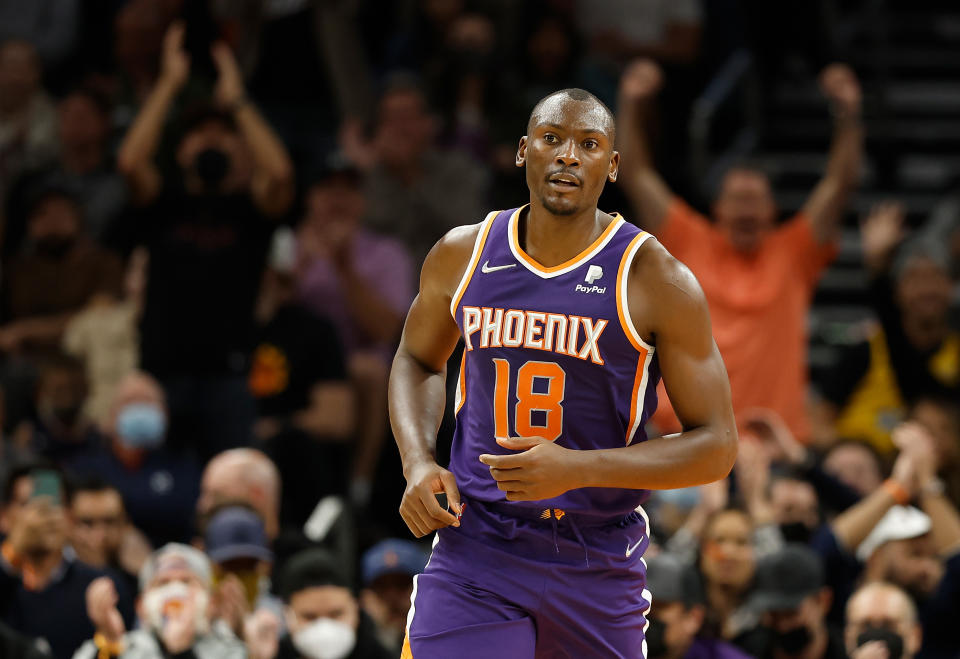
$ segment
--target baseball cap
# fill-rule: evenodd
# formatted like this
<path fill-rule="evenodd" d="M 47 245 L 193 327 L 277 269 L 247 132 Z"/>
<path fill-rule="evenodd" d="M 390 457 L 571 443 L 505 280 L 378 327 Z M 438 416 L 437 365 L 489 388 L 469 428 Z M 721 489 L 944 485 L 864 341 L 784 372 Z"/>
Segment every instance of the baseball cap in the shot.
<path fill-rule="evenodd" d="M 700 589 L 695 568 L 691 565 L 683 562 L 674 556 L 667 554 L 659 554 L 646 560 L 647 568 L 647 588 L 650 592 L 655 602 L 682 602 L 686 607 L 701 602 Z"/>
<path fill-rule="evenodd" d="M 366 551 L 362 559 L 362 573 L 363 583 L 367 585 L 384 575 L 391 574 L 402 574 L 413 576 L 422 572 L 426 565 L 428 558 L 425 552 L 415 543 L 409 541 L 397 539 L 387 539 L 375 545 Z"/>
<path fill-rule="evenodd" d="M 749 609 L 759 612 L 796 609 L 805 598 L 819 591 L 824 585 L 824 571 L 819 556 L 808 547 L 797 543 L 788 543 L 780 551 L 760 559 L 757 565 L 754 590 L 748 602 Z"/>
<path fill-rule="evenodd" d="M 288 560 L 281 574 L 278 593 L 283 601 L 288 602 L 294 594 L 312 587 L 337 586 L 353 590 L 353 583 L 343 566 L 339 564 L 328 551 L 318 548 L 312 548 L 299 552 Z"/>
<path fill-rule="evenodd" d="M 909 539 L 924 535 L 931 530 L 931 519 L 927 514 L 915 507 L 898 505 L 890 508 L 856 549 L 856 557 L 861 561 L 866 561 L 880 547 L 890 541 Z"/>
<path fill-rule="evenodd" d="M 167 572 L 184 570 L 194 573 L 208 588 L 212 582 L 212 568 L 209 560 L 204 553 L 192 547 L 179 543 L 168 543 L 150 555 L 139 574 L 139 582 L 140 590 L 144 591 L 155 578 L 164 576 Z"/>
<path fill-rule="evenodd" d="M 273 558 L 266 535 L 263 522 L 257 513 L 243 506 L 230 506 L 217 511 L 207 524 L 204 538 L 206 553 L 213 562 L 220 563 L 236 559 L 251 558 L 271 562 Z"/>

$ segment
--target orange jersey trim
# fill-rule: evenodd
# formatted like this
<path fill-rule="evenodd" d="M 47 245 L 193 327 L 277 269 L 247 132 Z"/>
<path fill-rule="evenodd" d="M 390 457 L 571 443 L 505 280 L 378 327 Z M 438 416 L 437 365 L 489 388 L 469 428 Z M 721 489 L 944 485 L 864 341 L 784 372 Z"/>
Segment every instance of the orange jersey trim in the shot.
<path fill-rule="evenodd" d="M 616 296 L 618 316 L 623 331 L 633 347 L 639 352 L 645 355 L 653 350 L 652 346 L 643 341 L 637 332 L 630 317 L 628 303 L 627 288 L 629 269 L 636 252 L 642 244 L 651 235 L 646 232 L 640 232 L 631 242 L 624 252 L 618 269 L 616 285 Z"/>
<path fill-rule="evenodd" d="M 640 419 L 642 401 L 646 396 L 646 391 L 648 384 L 648 366 L 651 354 L 647 349 L 640 348 L 640 353 L 637 365 L 631 397 L 631 407 L 630 416 L 627 427 L 627 433 L 625 439 L 625 444 L 629 445 L 638 428 Z"/>
<path fill-rule="evenodd" d="M 409 639 L 409 635 L 405 635 L 401 653 L 400 659 L 413 659 L 412 649 L 411 648 Z"/>
<path fill-rule="evenodd" d="M 558 265 L 550 267 L 543 266 L 524 251 L 520 245 L 518 233 L 519 213 L 525 208 L 521 206 L 510 219 L 509 236 L 510 245 L 516 255 L 530 268 L 545 274 L 552 274 L 565 269 L 571 269 L 581 264 L 593 256 L 600 248 L 619 228 L 625 222 L 619 214 L 614 214 L 614 219 L 597 238 L 593 243 L 572 258 Z"/>
<path fill-rule="evenodd" d="M 455 412 L 455 416 L 458 414 L 465 401 L 466 393 L 465 380 L 466 350 L 463 350 L 456 393 Z"/>
<path fill-rule="evenodd" d="M 467 267 L 462 277 L 459 285 L 451 302 L 451 314 L 456 321 L 457 308 L 466 290 L 478 264 L 490 230 L 494 220 L 500 211 L 493 211 L 487 215 L 482 225 L 477 237 L 472 255 Z"/>

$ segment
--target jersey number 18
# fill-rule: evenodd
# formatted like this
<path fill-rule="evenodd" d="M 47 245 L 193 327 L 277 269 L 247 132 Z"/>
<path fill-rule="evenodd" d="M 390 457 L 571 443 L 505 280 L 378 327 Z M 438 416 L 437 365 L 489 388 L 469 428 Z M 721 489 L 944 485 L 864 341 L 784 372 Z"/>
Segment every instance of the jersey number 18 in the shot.
<path fill-rule="evenodd" d="M 515 435 L 523 437 L 542 437 L 553 442 L 562 434 L 563 420 L 563 408 L 561 404 L 564 398 L 565 384 L 565 373 L 558 363 L 552 362 L 528 361 L 519 368 L 517 375 L 515 414 Z M 510 364 L 507 359 L 493 358 L 496 374 L 494 397 L 494 428 L 496 437 L 510 437 L 508 414 L 510 374 Z M 542 425 L 533 425 L 533 413 L 535 412 L 542 412 L 545 420 Z M 541 381 L 538 392 L 533 390 L 539 379 Z M 547 381 L 544 392 L 542 381 Z"/>

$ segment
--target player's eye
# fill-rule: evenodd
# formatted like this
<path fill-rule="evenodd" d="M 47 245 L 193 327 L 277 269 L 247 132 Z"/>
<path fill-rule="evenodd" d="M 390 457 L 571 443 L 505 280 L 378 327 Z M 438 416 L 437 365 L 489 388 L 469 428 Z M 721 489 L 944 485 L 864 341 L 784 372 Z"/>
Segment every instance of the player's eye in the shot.
<path fill-rule="evenodd" d="M 583 144 L 584 148 L 589 149 L 593 149 L 597 147 L 598 146 L 598 142 L 597 141 L 592 139 L 587 139 Z"/>
<path fill-rule="evenodd" d="M 558 142 L 559 141 L 557 137 L 551 133 L 548 133 L 544 135 L 544 141 L 545 141 L 549 144 L 554 144 Z"/>

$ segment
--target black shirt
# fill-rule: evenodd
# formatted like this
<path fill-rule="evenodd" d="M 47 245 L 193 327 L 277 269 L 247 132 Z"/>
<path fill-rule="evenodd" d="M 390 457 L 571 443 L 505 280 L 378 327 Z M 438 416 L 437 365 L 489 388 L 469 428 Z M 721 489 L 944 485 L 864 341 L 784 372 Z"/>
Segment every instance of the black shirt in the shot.
<path fill-rule="evenodd" d="M 310 391 L 315 384 L 325 381 L 345 381 L 347 377 L 342 348 L 336 331 L 332 324 L 297 305 L 287 305 L 278 310 L 271 321 L 260 329 L 251 365 L 250 381 L 252 393 L 256 397 L 260 416 L 271 417 L 284 417 L 307 408 L 310 403 Z"/>
<path fill-rule="evenodd" d="M 133 621 L 133 599 L 122 580 L 78 561 L 65 558 L 53 579 L 43 590 L 26 590 L 18 574 L 11 573 L 5 564 L 0 571 L 0 619 L 26 637 L 47 639 L 55 659 L 70 659 L 75 651 L 87 640 L 93 637 L 95 630 L 86 612 L 86 589 L 92 581 L 101 576 L 112 576 L 120 599 L 118 605 L 128 629 Z"/>
<path fill-rule="evenodd" d="M 150 255 L 145 305 L 141 326 L 141 360 L 143 368 L 158 376 L 243 374 L 254 335 L 253 310 L 258 293 L 272 226 L 258 211 L 248 194 L 198 196 L 187 194 L 180 185 L 166 187 L 152 206 L 139 218 L 140 242 L 148 247 Z"/>

